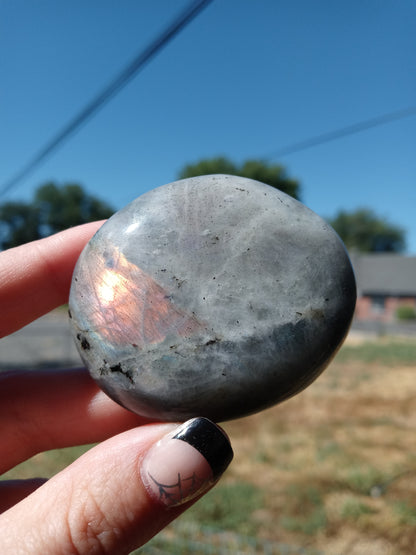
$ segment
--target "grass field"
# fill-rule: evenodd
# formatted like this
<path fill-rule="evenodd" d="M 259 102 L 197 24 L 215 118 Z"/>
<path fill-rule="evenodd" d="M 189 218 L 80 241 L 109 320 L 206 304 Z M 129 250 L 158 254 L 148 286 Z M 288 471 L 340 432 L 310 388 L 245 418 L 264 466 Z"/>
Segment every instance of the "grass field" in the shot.
<path fill-rule="evenodd" d="M 347 343 L 324 374 L 302 394 L 278 406 L 259 414 L 223 425 L 233 441 L 235 460 L 219 485 L 189 511 L 138 553 L 153 554 L 261 553 L 318 555 L 411 555 L 416 551 L 416 341 L 383 339 L 362 343 Z M 53 474 L 86 448 L 76 448 L 40 454 L 7 475 L 15 477 Z"/>

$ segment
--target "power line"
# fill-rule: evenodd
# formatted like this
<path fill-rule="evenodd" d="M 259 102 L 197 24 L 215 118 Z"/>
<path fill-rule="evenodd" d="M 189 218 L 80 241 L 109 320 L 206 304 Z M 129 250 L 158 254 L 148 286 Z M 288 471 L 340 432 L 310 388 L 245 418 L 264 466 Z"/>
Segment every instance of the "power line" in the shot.
<path fill-rule="evenodd" d="M 83 124 L 89 119 L 126 85 L 141 69 L 201 12 L 212 0 L 194 0 L 142 51 L 120 73 L 59 132 L 20 170 L 0 187 L 0 197 L 13 188 L 31 172 Z"/>
<path fill-rule="evenodd" d="M 412 106 L 404 109 L 392 112 L 351 125 L 315 136 L 306 139 L 278 149 L 272 152 L 262 159 L 267 160 L 288 155 L 317 146 L 329 142 L 336 140 L 345 136 L 355 134 L 366 130 L 375 127 L 412 116 L 416 115 L 416 106 Z"/>

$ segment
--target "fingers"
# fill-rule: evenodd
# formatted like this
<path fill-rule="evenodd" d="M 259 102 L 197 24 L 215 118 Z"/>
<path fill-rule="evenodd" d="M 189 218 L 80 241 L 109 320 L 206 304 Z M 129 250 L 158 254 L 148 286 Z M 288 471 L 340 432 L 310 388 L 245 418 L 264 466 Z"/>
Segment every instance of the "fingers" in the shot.
<path fill-rule="evenodd" d="M 203 494 L 217 481 L 231 460 L 232 451 L 227 437 L 216 425 L 205 419 L 198 417 L 178 427 L 170 424 L 149 425 L 134 429 L 112 438 L 92 449 L 63 471 L 32 493 L 29 497 L 0 516 L 0 553 L 13 553 L 17 544 L 21 554 L 40 553 L 47 555 L 66 553 L 85 554 L 101 553 L 119 555 L 127 554 L 147 541 Z"/>
<path fill-rule="evenodd" d="M 0 436 L 0 473 L 5 471 L 35 454 L 50 449 L 97 442 L 134 426 L 149 422 L 145 417 L 140 417 L 123 408 L 106 396 L 98 387 L 85 369 L 60 370 L 0 372 L 0 421 L 2 425 L 2 432 Z"/>
<path fill-rule="evenodd" d="M 0 338 L 13 332 L 56 307 L 67 302 L 72 274 L 77 259 L 81 251 L 90 238 L 104 222 L 94 222 L 73 228 L 47 238 L 20 246 L 0 253 L 0 304 L 2 317 L 0 323 Z"/>

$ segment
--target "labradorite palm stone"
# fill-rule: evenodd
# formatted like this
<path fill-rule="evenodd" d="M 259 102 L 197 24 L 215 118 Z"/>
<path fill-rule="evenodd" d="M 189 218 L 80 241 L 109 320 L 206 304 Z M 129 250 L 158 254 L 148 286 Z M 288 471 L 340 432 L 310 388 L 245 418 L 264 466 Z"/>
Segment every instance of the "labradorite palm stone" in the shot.
<path fill-rule="evenodd" d="M 85 247 L 77 263 L 73 276 L 69 304 L 73 333 L 81 356 L 92 376 L 111 398 L 136 413 L 158 420 L 182 420 L 195 416 L 205 416 L 218 421 L 244 416 L 278 403 L 304 389 L 324 370 L 345 338 L 353 315 L 356 293 L 353 271 L 343 244 L 329 225 L 301 203 L 271 187 L 249 179 L 224 175 L 210 175 L 178 181 L 153 190 L 135 200 L 108 220 Z"/>

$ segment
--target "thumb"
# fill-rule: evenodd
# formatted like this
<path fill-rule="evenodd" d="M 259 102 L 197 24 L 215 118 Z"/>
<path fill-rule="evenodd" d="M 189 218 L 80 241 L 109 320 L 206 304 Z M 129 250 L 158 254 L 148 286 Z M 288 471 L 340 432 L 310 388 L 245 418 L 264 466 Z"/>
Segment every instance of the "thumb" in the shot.
<path fill-rule="evenodd" d="M 220 428 L 205 418 L 195 418 L 180 426 L 169 424 L 148 425 L 125 432 L 108 440 L 93 448 L 22 501 L 0 516 L 0 553 L 57 555 L 62 554 L 126 554 L 141 546 L 187 508 L 217 481 L 232 459 L 233 453 L 227 437 Z"/>

